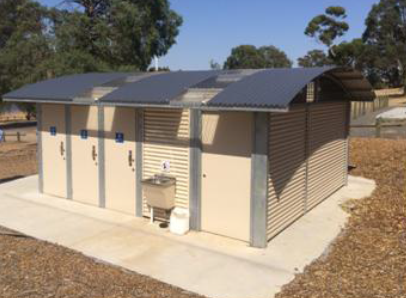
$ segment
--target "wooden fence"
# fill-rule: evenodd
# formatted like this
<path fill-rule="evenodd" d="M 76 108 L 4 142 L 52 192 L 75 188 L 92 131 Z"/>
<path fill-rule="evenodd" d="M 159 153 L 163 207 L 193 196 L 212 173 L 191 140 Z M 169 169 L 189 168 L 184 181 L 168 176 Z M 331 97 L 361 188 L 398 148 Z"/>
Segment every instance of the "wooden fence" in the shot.
<path fill-rule="evenodd" d="M 10 136 L 11 137 L 17 141 L 17 142 L 21 142 L 22 138 L 23 137 L 27 135 L 25 133 L 17 132 L 15 133 L 5 133 L 2 135 L 2 139 L 0 139 L 0 143 L 2 142 L 6 142 L 10 140 Z"/>
<path fill-rule="evenodd" d="M 377 118 L 375 124 L 365 125 L 351 125 L 351 128 L 358 128 L 365 129 L 363 128 L 374 129 L 375 131 L 375 137 L 378 138 L 382 137 L 382 131 L 386 128 L 399 128 L 405 126 L 405 124 L 399 123 L 392 124 L 390 123 L 384 123 L 381 118 Z"/>
<path fill-rule="evenodd" d="M 351 111 L 352 119 L 356 119 L 369 113 L 371 113 L 387 107 L 389 106 L 389 97 L 387 96 L 381 96 L 376 98 L 373 102 L 352 102 L 351 105 Z"/>

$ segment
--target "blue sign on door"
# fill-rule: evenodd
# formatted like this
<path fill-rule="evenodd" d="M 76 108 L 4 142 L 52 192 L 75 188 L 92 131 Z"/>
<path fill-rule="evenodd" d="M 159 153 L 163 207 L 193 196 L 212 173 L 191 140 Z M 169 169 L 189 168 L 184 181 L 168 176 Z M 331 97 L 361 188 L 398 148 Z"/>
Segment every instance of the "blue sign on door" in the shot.
<path fill-rule="evenodd" d="M 52 136 L 56 136 L 57 132 L 57 130 L 55 126 L 51 126 L 50 129 L 50 135 Z"/>
<path fill-rule="evenodd" d="M 116 132 L 116 139 L 115 137 L 116 143 L 124 143 L 124 134 L 119 132 Z"/>
<path fill-rule="evenodd" d="M 88 130 L 81 130 L 80 133 L 81 139 L 87 139 L 88 137 Z"/>

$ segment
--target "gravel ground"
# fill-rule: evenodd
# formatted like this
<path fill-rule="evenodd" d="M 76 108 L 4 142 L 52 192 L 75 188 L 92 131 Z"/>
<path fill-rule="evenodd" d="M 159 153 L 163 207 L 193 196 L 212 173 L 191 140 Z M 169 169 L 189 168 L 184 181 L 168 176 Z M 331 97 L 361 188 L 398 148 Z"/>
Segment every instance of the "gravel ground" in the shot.
<path fill-rule="evenodd" d="M 361 138 L 352 140 L 351 147 L 351 160 L 357 167 L 353 174 L 375 179 L 379 185 L 373 197 L 359 201 L 352 201 L 343 206 L 352 215 L 346 228 L 325 255 L 312 263 L 277 295 L 278 298 L 313 297 L 342 298 L 406 297 L 406 171 L 406 141 Z M 0 297 L 36 297 L 84 297 L 88 298 L 111 297 L 162 297 L 191 298 L 200 296 L 182 290 L 144 276 L 102 263 L 66 248 L 40 241 L 0 228 Z M 35 173 L 35 146 L 27 144 L 0 144 L 0 179 Z"/>
<path fill-rule="evenodd" d="M 402 140 L 364 139 L 353 139 L 351 143 L 351 160 L 357 167 L 352 174 L 361 176 L 376 180 L 378 186 L 372 197 L 358 201 L 352 201 L 343 206 L 351 215 L 349 222 L 345 229 L 332 245 L 326 255 L 315 261 L 305 269 L 304 273 L 297 275 L 293 282 L 285 286 L 276 298 L 295 298 L 318 297 L 333 298 L 338 297 L 353 298 L 372 298 L 376 297 L 395 298 L 406 297 L 406 153 L 406 141 Z"/>

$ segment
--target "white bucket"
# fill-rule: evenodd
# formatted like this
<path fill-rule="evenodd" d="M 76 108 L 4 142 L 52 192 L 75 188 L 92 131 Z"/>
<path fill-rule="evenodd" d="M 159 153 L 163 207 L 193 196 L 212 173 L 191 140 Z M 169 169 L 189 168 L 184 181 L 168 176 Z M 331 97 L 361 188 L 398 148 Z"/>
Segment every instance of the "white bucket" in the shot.
<path fill-rule="evenodd" d="M 170 218 L 170 232 L 177 235 L 185 235 L 189 230 L 189 217 L 190 219 L 189 211 L 185 209 L 180 208 L 176 207 L 172 212 Z"/>

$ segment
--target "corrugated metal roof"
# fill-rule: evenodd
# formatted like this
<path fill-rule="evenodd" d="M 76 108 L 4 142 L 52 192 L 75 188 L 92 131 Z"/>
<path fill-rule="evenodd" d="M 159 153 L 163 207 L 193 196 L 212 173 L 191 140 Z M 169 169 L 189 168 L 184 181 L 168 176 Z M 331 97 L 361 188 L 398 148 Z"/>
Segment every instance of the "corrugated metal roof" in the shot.
<path fill-rule="evenodd" d="M 348 72 L 340 68 L 332 67 L 322 67 L 320 68 L 306 68 L 284 69 L 266 69 L 246 77 L 226 88 L 206 104 L 210 107 L 228 107 L 251 108 L 263 108 L 286 109 L 298 93 L 311 82 L 322 75 L 330 75 L 334 76 L 335 72 L 340 73 L 348 74 Z M 335 76 L 354 100 L 360 99 L 365 100 L 373 99 L 372 88 L 366 79 L 358 73 L 351 70 L 353 76 L 352 81 L 356 81 L 357 88 L 346 88 L 346 82 L 342 80 L 339 76 Z M 357 93 L 350 91 L 356 89 Z"/>
<path fill-rule="evenodd" d="M 72 101 L 75 97 L 79 96 L 91 88 L 105 84 L 111 81 L 116 80 L 129 75 L 128 73 L 89 73 L 85 74 L 81 74 L 65 76 L 40 82 L 33 84 L 27 85 L 17 90 L 11 92 L 4 95 L 3 98 L 8 100 L 12 99 L 23 100 L 32 100 L 45 101 L 49 100 L 56 101 Z"/>
<path fill-rule="evenodd" d="M 348 100 L 372 100 L 374 96 L 371 85 L 360 72 L 354 70 L 334 67 L 324 67 L 320 68 L 271 69 L 257 70 L 199 71 L 184 71 L 160 73 L 97 73 L 68 76 L 50 80 L 27 86 L 7 94 L 3 97 L 9 101 L 58 101 L 70 103 L 79 98 L 85 105 L 92 102 L 96 99 L 88 95 L 93 88 L 100 87 L 112 87 L 110 92 L 100 98 L 100 103 L 128 106 L 137 106 L 154 105 L 183 107 L 204 107 L 218 109 L 238 108 L 244 110 L 252 109 L 259 110 L 286 110 L 294 98 L 311 82 L 320 77 L 327 77 L 334 81 L 346 91 Z M 180 98 L 192 90 L 199 90 L 184 98 Z M 198 94 L 203 94 L 199 101 Z"/>
<path fill-rule="evenodd" d="M 221 71 L 179 71 L 177 72 L 169 72 L 151 76 L 135 82 L 124 85 L 112 92 L 101 98 L 99 102 L 114 103 L 126 103 L 149 104 L 169 104 L 169 101 L 179 96 L 190 88 L 199 83 L 219 74 Z"/>

